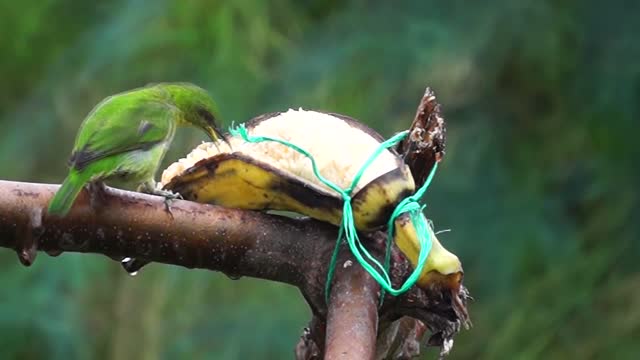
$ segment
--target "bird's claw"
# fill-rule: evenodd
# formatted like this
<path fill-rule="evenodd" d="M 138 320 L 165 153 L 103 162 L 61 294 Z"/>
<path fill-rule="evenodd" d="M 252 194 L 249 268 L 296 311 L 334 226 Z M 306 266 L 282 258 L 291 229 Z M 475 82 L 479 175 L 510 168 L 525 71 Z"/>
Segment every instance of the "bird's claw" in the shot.
<path fill-rule="evenodd" d="M 87 185 L 87 189 L 89 193 L 90 197 L 89 199 L 91 208 L 95 210 L 99 209 L 101 205 L 105 202 L 107 194 L 106 193 L 106 187 L 103 182 L 97 181 L 99 182 L 92 182 Z"/>
<path fill-rule="evenodd" d="M 183 199 L 182 195 L 178 193 L 174 193 L 170 191 L 161 190 L 162 194 L 158 194 L 164 197 L 164 202 L 165 210 L 171 217 L 173 220 L 173 215 L 171 209 L 171 203 L 176 200 L 181 200 Z"/>
<path fill-rule="evenodd" d="M 171 217 L 173 220 L 173 215 L 171 211 L 171 202 L 177 199 L 183 199 L 182 195 L 178 193 L 175 193 L 169 190 L 166 190 L 155 187 L 155 183 L 144 183 L 140 188 L 141 191 L 150 194 L 164 197 L 165 210 Z"/>
<path fill-rule="evenodd" d="M 174 218 L 171 209 L 171 201 L 172 203 L 175 199 L 176 198 L 165 197 L 164 201 L 165 211 L 169 214 L 172 219 Z"/>

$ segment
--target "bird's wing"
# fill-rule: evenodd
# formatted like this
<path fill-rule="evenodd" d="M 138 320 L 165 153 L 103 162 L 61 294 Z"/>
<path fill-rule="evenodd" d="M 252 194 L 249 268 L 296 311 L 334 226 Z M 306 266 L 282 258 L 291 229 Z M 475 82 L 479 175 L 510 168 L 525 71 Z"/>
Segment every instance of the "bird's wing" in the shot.
<path fill-rule="evenodd" d="M 176 108 L 168 104 L 156 100 L 124 101 L 114 98 L 111 100 L 99 105 L 89 116 L 82 126 L 69 162 L 71 167 L 77 170 L 81 170 L 94 161 L 126 152 L 148 149 L 168 139 L 174 133 L 176 118 L 179 114 Z"/>

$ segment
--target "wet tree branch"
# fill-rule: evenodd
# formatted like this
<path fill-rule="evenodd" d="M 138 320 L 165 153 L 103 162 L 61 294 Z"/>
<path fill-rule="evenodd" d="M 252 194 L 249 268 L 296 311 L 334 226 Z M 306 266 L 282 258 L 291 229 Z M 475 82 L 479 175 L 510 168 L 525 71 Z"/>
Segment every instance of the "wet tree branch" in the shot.
<path fill-rule="evenodd" d="M 330 306 L 325 305 L 324 290 L 327 269 L 337 234 L 336 227 L 310 219 L 295 219 L 255 212 L 230 209 L 186 201 L 177 201 L 171 206 L 172 213 L 165 212 L 163 198 L 108 188 L 97 206 L 92 207 L 86 190 L 81 193 L 70 213 L 64 219 L 46 216 L 46 206 L 58 187 L 53 185 L 0 181 L 0 247 L 14 249 L 25 266 L 33 263 L 39 250 L 55 255 L 65 252 L 97 253 L 117 259 L 129 256 L 162 263 L 220 271 L 232 278 L 247 276 L 282 282 L 298 287 L 313 311 L 314 317 L 296 349 L 296 356 L 301 359 L 321 359 L 327 343 L 327 358 L 374 358 L 379 316 L 383 328 L 405 315 L 424 321 L 435 335 L 447 337 L 460 327 L 461 321 L 452 310 L 452 301 L 445 295 L 430 295 L 427 290 L 415 289 L 398 298 L 387 297 L 384 308 L 377 312 L 378 286 L 350 256 L 346 248 L 341 254 L 333 285 Z M 400 283 L 410 272 L 409 264 L 395 251 L 391 274 L 394 282 Z M 374 236 L 370 241 L 373 253 L 382 254 L 384 236 Z M 346 350 L 351 356 L 341 355 Z"/>
<path fill-rule="evenodd" d="M 326 338 L 326 348 L 325 359 L 331 360 L 336 359 L 373 359 L 375 354 L 378 322 L 378 309 L 379 287 L 375 280 L 364 271 L 358 264 L 344 256 L 342 260 L 337 263 L 341 265 L 336 272 L 335 283 L 332 287 L 327 319 Z"/>
<path fill-rule="evenodd" d="M 62 252 L 79 252 L 103 254 L 115 258 L 134 256 L 151 261 L 183 266 L 189 268 L 201 268 L 223 272 L 231 277 L 246 276 L 278 281 L 301 287 L 309 281 L 303 268 L 318 266 L 318 255 L 325 251 L 327 240 L 336 235 L 333 227 L 311 220 L 294 220 L 262 213 L 229 209 L 186 201 L 177 201 L 171 204 L 171 214 L 166 211 L 161 197 L 129 192 L 108 188 L 104 197 L 94 209 L 91 205 L 86 190 L 81 193 L 70 213 L 64 218 L 49 217 L 45 213 L 46 206 L 58 187 L 53 185 L 0 181 L 0 246 L 15 249 L 23 263 L 29 266 L 35 259 L 36 249 L 55 254 Z"/>

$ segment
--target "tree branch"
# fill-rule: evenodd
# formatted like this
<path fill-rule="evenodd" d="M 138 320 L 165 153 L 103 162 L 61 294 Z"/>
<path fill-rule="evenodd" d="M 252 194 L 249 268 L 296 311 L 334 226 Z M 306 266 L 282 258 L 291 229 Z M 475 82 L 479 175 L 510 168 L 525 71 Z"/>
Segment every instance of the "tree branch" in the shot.
<path fill-rule="evenodd" d="M 326 348 L 325 359 L 373 359 L 375 354 L 378 320 L 378 310 L 379 286 L 372 277 L 367 274 L 362 267 L 348 257 L 344 255 L 336 267 L 335 282 L 331 290 L 331 296 L 327 319 L 326 338 Z"/>
<path fill-rule="evenodd" d="M 310 219 L 295 219 L 256 212 L 231 209 L 185 201 L 175 201 L 171 207 L 171 214 L 165 210 L 163 198 L 108 188 L 98 207 L 91 207 L 89 194 L 83 189 L 69 215 L 63 218 L 47 217 L 45 208 L 59 186 L 53 185 L 0 181 L 0 247 L 15 249 L 22 263 L 28 266 L 33 263 L 39 250 L 55 256 L 63 252 L 77 252 L 101 254 L 117 259 L 129 256 L 155 262 L 220 271 L 232 278 L 248 276 L 287 283 L 298 287 L 315 315 L 296 350 L 298 359 L 320 359 L 324 354 L 326 332 L 327 358 L 374 358 L 378 316 L 383 329 L 406 314 L 420 320 L 433 331 L 432 345 L 443 345 L 445 340 L 452 337 L 467 319 L 456 312 L 456 298 L 464 305 L 467 291 L 462 288 L 460 294 L 443 294 L 440 290 L 414 288 L 398 298 L 387 296 L 379 315 L 377 309 L 379 287 L 351 257 L 347 249 L 343 249 L 331 292 L 331 307 L 324 303 L 324 286 L 329 262 L 338 231 L 334 226 Z M 391 272 L 393 283 L 403 282 L 410 272 L 409 264 L 394 247 Z M 372 253 L 381 256 L 384 248 L 384 234 L 376 233 L 362 239 L 370 244 Z"/>
<path fill-rule="evenodd" d="M 306 267 L 320 267 L 318 255 L 327 250 L 328 241 L 336 236 L 334 227 L 312 220 L 294 220 L 262 213 L 230 209 L 186 201 L 175 201 L 171 207 L 171 214 L 164 209 L 163 198 L 108 188 L 100 204 L 94 209 L 90 206 L 89 195 L 83 189 L 69 215 L 63 218 L 43 216 L 47 204 L 59 186 L 0 181 L 0 246 L 16 249 L 22 262 L 28 265 L 35 259 L 35 250 L 42 250 L 54 254 L 67 251 L 103 254 L 115 258 L 130 256 L 156 262 L 220 271 L 231 277 L 246 276 L 278 281 L 301 287 L 308 281 Z"/>

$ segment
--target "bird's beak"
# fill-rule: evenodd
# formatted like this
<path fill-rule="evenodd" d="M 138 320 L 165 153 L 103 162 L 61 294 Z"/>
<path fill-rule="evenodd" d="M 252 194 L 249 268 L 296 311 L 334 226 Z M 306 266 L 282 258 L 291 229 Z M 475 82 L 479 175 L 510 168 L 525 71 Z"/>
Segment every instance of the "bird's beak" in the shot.
<path fill-rule="evenodd" d="M 205 129 L 205 130 L 210 139 L 215 142 L 220 140 L 224 138 L 223 136 L 217 128 L 212 126 L 210 126 Z"/>
<path fill-rule="evenodd" d="M 216 126 L 210 126 L 205 129 L 205 131 L 210 138 L 213 143 L 218 147 L 218 143 L 222 141 L 226 143 L 230 148 L 232 146 L 231 145 L 227 138 L 224 135 L 220 129 Z"/>

